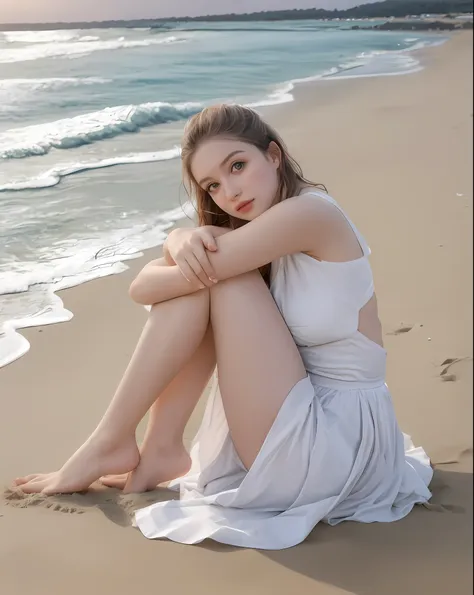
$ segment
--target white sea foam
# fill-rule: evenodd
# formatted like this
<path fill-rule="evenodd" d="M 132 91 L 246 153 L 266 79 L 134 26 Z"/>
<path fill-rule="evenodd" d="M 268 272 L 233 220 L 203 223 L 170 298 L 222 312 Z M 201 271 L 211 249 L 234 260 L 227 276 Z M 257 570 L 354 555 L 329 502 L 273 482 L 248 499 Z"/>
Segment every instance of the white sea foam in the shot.
<path fill-rule="evenodd" d="M 14 316 L 9 320 L 3 319 L 3 324 L 0 328 L 0 368 L 25 354 L 29 348 L 29 342 L 16 331 L 23 328 L 67 321 L 73 317 L 72 313 L 64 308 L 62 300 L 54 292 L 84 283 L 97 278 L 120 273 L 127 269 L 125 261 L 142 256 L 142 250 L 162 244 L 166 238 L 166 231 L 179 219 L 194 216 L 194 208 L 189 202 L 182 206 L 158 215 L 154 220 L 134 225 L 130 230 L 117 230 L 101 240 L 68 241 L 54 246 L 58 257 L 40 262 L 11 262 L 10 272 L 0 273 L 0 295 L 2 300 L 25 298 L 27 316 Z"/>
<path fill-rule="evenodd" d="M 165 231 L 177 220 L 194 215 L 195 211 L 191 203 L 187 202 L 183 206 L 158 214 L 152 218 L 148 217 L 146 221 L 138 222 L 127 229 L 110 230 L 107 236 L 93 239 L 70 239 L 57 242 L 51 247 L 46 247 L 38 252 L 38 262 L 12 260 L 8 265 L 4 263 L 3 268 L 9 271 L 0 273 L 0 295 L 23 293 L 33 286 L 41 284 L 48 284 L 54 286 L 54 290 L 76 285 L 83 282 L 83 275 L 91 278 L 125 260 L 139 256 L 142 250 L 162 244 L 166 236 Z"/>
<path fill-rule="evenodd" d="M 69 240 L 68 244 L 53 246 L 57 253 L 44 255 L 35 262 L 9 262 L 4 275 L 0 274 L 0 292 L 3 296 L 0 326 L 0 366 L 24 354 L 29 348 L 28 342 L 18 333 L 16 329 L 68 320 L 72 317 L 72 313 L 66 310 L 55 291 L 101 276 L 119 273 L 126 268 L 125 261 L 140 255 L 142 249 L 163 243 L 170 222 L 184 216 L 182 209 L 161 216 L 155 221 L 112 232 L 105 237 L 89 241 Z M 51 123 L 10 130 L 0 135 L 0 157 L 9 158 L 48 153 L 53 148 L 65 149 L 93 142 L 163 122 L 184 119 L 203 106 L 199 104 L 175 104 L 152 103 L 139 105 L 119 106 Z M 410 38 L 411 47 L 397 52 L 369 51 L 317 75 L 288 81 L 279 85 L 264 98 L 251 104 L 257 107 L 292 101 L 294 86 L 308 82 L 344 78 L 405 74 L 422 68 L 419 61 L 408 52 L 446 41 L 441 38 L 437 43 L 420 41 Z M 10 180 L 0 190 L 44 188 L 58 184 L 63 177 L 88 169 L 97 169 L 121 164 L 172 159 L 179 156 L 179 147 L 165 151 L 131 154 L 94 161 L 87 161 L 58 165 L 33 178 Z M 53 43 L 62 47 L 62 52 L 54 57 L 73 57 L 82 53 L 76 49 L 68 53 L 71 46 L 89 48 L 85 53 L 106 48 L 102 45 L 112 42 L 94 40 L 78 32 L 76 39 L 58 40 Z M 48 52 L 53 41 L 44 37 L 43 41 L 10 41 L 12 46 L 19 43 L 31 43 L 30 54 L 34 60 Z M 49 85 L 76 84 L 72 77 L 61 82 L 57 79 L 28 79 L 15 79 L 16 83 L 7 81 L 5 85 Z M 117 49 L 135 41 L 121 37 L 112 41 Z M 141 41 L 138 45 L 153 45 L 154 39 L 164 42 L 160 37 Z M 10 47 L 5 52 L 25 50 L 25 48 Z M 166 38 L 168 43 L 176 43 L 177 38 Z M 23 300 L 30 301 L 27 308 L 22 308 Z M 5 53 L 4 45 L 1 54 L 3 59 Z"/>
<path fill-rule="evenodd" d="M 23 158 L 35 155 L 44 155 L 54 148 L 59 149 L 69 149 L 120 135 L 125 133 L 136 132 L 145 127 L 158 124 L 185 119 L 203 107 L 197 103 L 190 103 L 174 104 L 158 102 L 135 105 L 116 106 L 70 118 L 49 123 L 8 130 L 0 134 L 0 159 Z"/>
<path fill-rule="evenodd" d="M 271 93 L 265 98 L 261 100 L 247 104 L 248 107 L 252 107 L 254 108 L 274 105 L 291 102 L 295 99 L 294 98 L 291 92 L 294 88 L 293 82 L 288 82 L 278 87 L 275 91 Z"/>
<path fill-rule="evenodd" d="M 189 41 L 189 37 L 178 37 L 174 36 L 164 37 L 154 37 L 140 40 L 126 39 L 122 37 L 110 40 L 103 40 L 87 37 L 75 41 L 57 41 L 49 43 L 34 43 L 21 47 L 9 48 L 8 46 L 0 52 L 0 63 L 10 63 L 23 62 L 47 58 L 69 58 L 86 55 L 98 51 L 114 50 L 144 47 L 155 45 L 164 45 L 178 43 L 183 43 Z"/>
<path fill-rule="evenodd" d="M 290 80 L 281 88 L 293 89 L 295 85 L 318 81 L 333 80 L 344 80 L 356 78 L 367 78 L 383 76 L 395 76 L 415 73 L 423 69 L 419 60 L 409 54 L 413 51 L 444 44 L 447 38 L 440 39 L 420 41 L 407 49 L 387 51 L 381 50 L 359 53 L 354 60 L 343 63 L 324 72 L 312 76 Z M 272 105 L 264 100 L 252 105 Z M 417 41 L 417 38 L 410 41 Z"/>
<path fill-rule="evenodd" d="M 63 87 L 89 85 L 106 84 L 112 82 L 110 79 L 99 77 L 52 77 L 48 78 L 22 78 L 0 79 L 0 93 L 4 91 L 14 91 L 18 89 L 26 91 L 49 90 L 54 90 Z"/>
<path fill-rule="evenodd" d="M 38 176 L 31 178 L 20 179 L 0 185 L 0 192 L 11 191 L 29 190 L 52 187 L 60 183 L 62 178 L 73 174 L 90 170 L 100 169 L 120 165 L 164 161 L 174 159 L 180 156 L 181 150 L 178 146 L 176 148 L 154 152 L 146 152 L 130 154 L 117 157 L 108 158 L 96 161 L 82 162 L 61 165 L 44 172 Z"/>
<path fill-rule="evenodd" d="M 261 107 L 290 102 L 294 100 L 293 91 L 296 85 L 319 81 L 336 79 L 340 80 L 352 78 L 366 78 L 378 76 L 386 76 L 408 74 L 421 70 L 420 62 L 406 53 L 408 50 L 401 50 L 388 52 L 384 51 L 362 52 L 355 59 L 331 68 L 321 73 L 306 77 L 293 79 L 282 84 L 273 92 L 263 99 L 249 104 L 249 107 Z M 427 42 L 421 42 L 409 50 L 417 49 L 431 45 Z M 368 65 L 372 65 L 373 69 L 368 69 Z M 397 58 L 398 53 L 403 55 Z"/>
<path fill-rule="evenodd" d="M 3 36 L 8 43 L 51 43 L 71 41 L 79 39 L 82 34 L 80 30 L 51 30 L 49 31 L 21 31 L 3 32 Z M 96 36 L 94 39 L 98 39 Z"/>

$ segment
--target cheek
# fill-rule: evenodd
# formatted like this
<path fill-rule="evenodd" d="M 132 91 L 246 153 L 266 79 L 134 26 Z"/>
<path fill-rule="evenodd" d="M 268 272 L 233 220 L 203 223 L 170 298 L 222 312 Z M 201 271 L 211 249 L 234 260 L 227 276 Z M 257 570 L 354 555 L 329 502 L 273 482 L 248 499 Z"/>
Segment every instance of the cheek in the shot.
<path fill-rule="evenodd" d="M 229 206 L 227 202 L 226 198 L 223 192 L 217 192 L 213 194 L 212 199 L 215 204 L 222 210 L 225 212 L 229 212 L 228 208 Z"/>
<path fill-rule="evenodd" d="M 256 169 L 252 174 L 252 183 L 256 189 L 256 192 L 261 196 L 273 200 L 275 193 L 277 190 L 279 181 L 277 171 L 270 166 L 266 166 Z"/>

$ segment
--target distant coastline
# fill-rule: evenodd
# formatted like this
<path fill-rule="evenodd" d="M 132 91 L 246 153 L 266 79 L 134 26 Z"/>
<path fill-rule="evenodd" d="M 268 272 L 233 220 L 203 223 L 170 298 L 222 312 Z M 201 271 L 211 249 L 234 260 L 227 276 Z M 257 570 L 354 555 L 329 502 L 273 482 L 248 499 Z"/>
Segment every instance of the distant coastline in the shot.
<path fill-rule="evenodd" d="M 51 30 L 69 29 L 148 28 L 161 30 L 175 29 L 180 23 L 255 22 L 266 22 L 298 20 L 341 21 L 358 21 L 385 20 L 390 21 L 383 25 L 377 25 L 372 28 L 390 30 L 392 25 L 396 30 L 403 29 L 403 23 L 409 22 L 409 29 L 429 30 L 428 23 L 439 25 L 433 28 L 447 30 L 473 27 L 466 23 L 462 23 L 456 17 L 473 13 L 474 0 L 384 0 L 386 1 L 365 4 L 344 10 L 298 9 L 237 14 L 208 15 L 195 17 L 176 17 L 152 19 L 117 20 L 82 22 L 18 23 L 0 23 L 0 31 Z M 397 23 L 392 22 L 397 18 Z"/>

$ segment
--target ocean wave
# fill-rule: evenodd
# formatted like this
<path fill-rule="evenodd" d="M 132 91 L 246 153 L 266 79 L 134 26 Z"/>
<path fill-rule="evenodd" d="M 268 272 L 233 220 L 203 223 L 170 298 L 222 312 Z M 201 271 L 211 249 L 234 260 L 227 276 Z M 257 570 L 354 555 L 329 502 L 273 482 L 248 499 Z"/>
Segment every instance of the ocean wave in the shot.
<path fill-rule="evenodd" d="M 47 154 L 51 149 L 70 149 L 127 133 L 137 132 L 143 128 L 154 125 L 185 119 L 198 111 L 203 105 L 196 103 L 173 104 L 160 102 L 130 105 L 107 108 L 103 110 L 49 123 L 8 130 L 0 134 L 0 159 L 17 159 L 37 155 Z"/>
<path fill-rule="evenodd" d="M 47 58 L 71 58 L 90 54 L 97 51 L 101 51 L 138 48 L 156 45 L 163 45 L 188 42 L 190 38 L 184 37 L 168 36 L 170 37 L 156 38 L 156 37 L 139 40 L 128 40 L 123 37 L 112 40 L 98 40 L 87 38 L 74 41 L 47 43 L 37 43 L 18 48 L 4 49 L 0 52 L 0 63 L 11 63 L 31 61 Z"/>
<path fill-rule="evenodd" d="M 368 78 L 382 76 L 392 76 L 415 73 L 422 69 L 419 61 L 408 54 L 412 51 L 442 44 L 447 38 L 439 40 L 425 40 L 403 49 L 390 51 L 376 50 L 369 52 L 361 52 L 353 59 L 328 69 L 323 72 L 306 77 L 292 79 L 283 83 L 272 93 L 262 100 L 248 104 L 251 107 L 264 107 L 294 101 L 292 92 L 297 85 L 329 80 L 341 80 L 355 78 Z"/>
<path fill-rule="evenodd" d="M 79 163 L 75 163 L 59 166 L 51 169 L 35 177 L 9 182 L 0 186 L 0 192 L 10 191 L 33 190 L 55 186 L 60 183 L 62 178 L 81 172 L 111 167 L 119 165 L 155 162 L 170 160 L 180 157 L 181 149 L 177 147 L 172 149 L 155 152 L 145 152 L 103 159 L 104 160 Z"/>
<path fill-rule="evenodd" d="M 254 102 L 247 104 L 247 106 L 253 108 L 270 106 L 285 103 L 292 102 L 294 98 L 291 92 L 294 88 L 294 82 L 290 81 L 280 86 L 273 92 L 268 95 L 264 99 Z"/>
<path fill-rule="evenodd" d="M 10 43 L 51 43 L 71 41 L 73 40 L 80 39 L 82 31 L 78 30 L 52 30 L 48 31 L 21 31 L 3 32 L 2 34 L 5 40 Z"/>
<path fill-rule="evenodd" d="M 107 84 L 113 80 L 99 77 L 51 77 L 49 78 L 35 78 L 21 79 L 19 78 L 5 79 L 0 80 L 0 91 L 7 91 L 19 89 L 22 90 L 34 91 L 41 90 L 53 90 L 61 87 L 72 86 Z"/>
<path fill-rule="evenodd" d="M 383 76 L 395 76 L 415 73 L 422 70 L 421 62 L 409 54 L 413 51 L 444 44 L 447 38 L 422 40 L 406 48 L 398 50 L 377 50 L 359 53 L 354 59 L 331 68 L 324 72 L 313 76 L 297 79 L 292 79 L 288 84 L 301 84 L 311 82 L 330 80 L 341 80 L 357 78 L 369 78 Z M 413 43 L 418 39 L 411 39 Z"/>
<path fill-rule="evenodd" d="M 302 78 L 296 78 L 281 84 L 276 90 L 263 99 L 249 104 L 249 107 L 264 107 L 293 101 L 294 97 L 292 93 L 296 85 L 335 79 L 340 80 L 354 78 L 368 78 L 380 76 L 392 76 L 415 73 L 422 69 L 420 62 L 408 54 L 413 51 L 439 45 L 445 42 L 447 38 L 437 39 L 419 40 L 419 38 L 408 38 L 404 42 L 411 42 L 412 46 L 398 50 L 376 50 L 357 54 L 354 59 L 340 64 L 320 73 Z"/>
<path fill-rule="evenodd" d="M 179 220 L 194 215 L 194 209 L 189 202 L 180 207 L 157 215 L 153 221 L 136 224 L 127 230 L 116 231 L 108 237 L 68 244 L 69 251 L 65 255 L 61 245 L 56 244 L 55 248 L 60 256 L 44 262 L 13 262 L 8 273 L 0 273 L 0 294 L 5 303 L 15 300 L 16 306 L 12 310 L 12 317 L 0 323 L 0 367 L 7 365 L 25 354 L 30 346 L 26 338 L 17 332 L 21 329 L 69 321 L 73 317 L 73 313 L 64 308 L 63 302 L 56 292 L 99 278 L 123 272 L 127 269 L 126 261 L 140 257 L 145 249 L 163 244 L 167 235 L 167 230 Z M 22 300 L 21 315 L 15 314 L 18 310 L 17 299 Z"/>
<path fill-rule="evenodd" d="M 143 250 L 162 244 L 166 237 L 166 232 L 177 220 L 194 216 L 194 208 L 188 201 L 184 205 L 156 215 L 144 221 L 134 223 L 130 228 L 111 230 L 101 237 L 92 239 L 70 240 L 55 243 L 53 247 L 45 249 L 48 253 L 40 254 L 40 261 L 36 262 L 27 261 L 23 262 L 14 261 L 3 264 L 4 273 L 0 267 L 0 296 L 24 293 L 36 285 L 52 285 L 54 292 L 83 283 L 87 280 L 103 275 L 105 271 L 112 269 L 112 273 L 118 272 L 116 265 L 140 256 Z"/>
<path fill-rule="evenodd" d="M 166 231 L 177 221 L 195 214 L 194 207 L 189 201 L 181 206 L 142 220 L 136 221 L 127 228 L 111 230 L 96 238 L 73 240 L 69 239 L 54 243 L 52 247 L 46 248 L 38 254 L 38 262 L 12 260 L 10 263 L 4 263 L 0 269 L 0 295 L 9 295 L 26 292 L 35 285 L 51 285 L 55 291 L 80 284 L 91 278 L 98 277 L 111 268 L 116 272 L 116 264 L 139 257 L 143 250 L 162 244 L 166 237 Z"/>
<path fill-rule="evenodd" d="M 442 45 L 447 41 L 448 37 L 443 37 L 438 39 L 433 40 L 433 39 L 428 40 L 418 41 L 408 48 L 398 51 L 401 53 L 409 52 L 428 48 L 430 47 L 434 47 Z"/>

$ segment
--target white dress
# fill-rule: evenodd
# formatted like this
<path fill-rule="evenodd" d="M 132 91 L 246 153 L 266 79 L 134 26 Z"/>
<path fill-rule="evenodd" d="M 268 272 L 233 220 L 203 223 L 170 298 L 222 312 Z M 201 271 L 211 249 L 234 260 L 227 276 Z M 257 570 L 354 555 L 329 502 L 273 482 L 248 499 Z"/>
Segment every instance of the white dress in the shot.
<path fill-rule="evenodd" d="M 414 447 L 409 437 L 400 432 L 385 379 L 386 351 L 358 331 L 359 311 L 374 293 L 373 280 L 368 258 L 370 250 L 352 223 L 348 219 L 361 245 L 364 257 L 348 262 L 320 262 L 302 253 L 286 256 L 272 264 L 271 292 L 295 340 L 307 371 L 307 377 L 296 384 L 288 395 L 252 467 L 247 471 L 239 459 L 230 437 L 217 380 L 214 383 L 201 426 L 192 446 L 192 468 L 188 475 L 176 481 L 171 487 L 180 490 L 180 499 L 157 503 L 136 512 L 135 523 L 146 538 L 164 538 L 187 544 L 199 543 L 207 538 L 235 546 L 273 550 L 287 548 L 302 542 L 320 520 L 333 525 L 343 521 L 378 522 L 396 521 L 407 515 L 416 503 L 426 503 L 431 496 L 428 486 L 432 477 L 430 462 L 423 449 Z M 318 200 L 328 200 L 338 209 L 338 204 L 324 193 L 310 192 Z"/>

